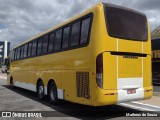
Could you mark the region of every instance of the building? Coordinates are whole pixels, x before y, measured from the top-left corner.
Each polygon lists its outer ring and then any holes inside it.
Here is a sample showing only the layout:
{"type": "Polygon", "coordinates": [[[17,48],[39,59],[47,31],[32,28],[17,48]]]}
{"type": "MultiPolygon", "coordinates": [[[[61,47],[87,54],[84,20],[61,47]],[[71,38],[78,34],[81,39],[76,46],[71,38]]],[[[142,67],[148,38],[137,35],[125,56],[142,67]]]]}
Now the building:
{"type": "Polygon", "coordinates": [[[160,26],[159,26],[151,32],[151,37],[154,38],[160,38],[160,26]]]}
{"type": "Polygon", "coordinates": [[[5,58],[9,55],[10,47],[10,42],[6,41],[0,41],[0,63],[1,65],[4,61],[4,57],[5,58]]]}
{"type": "Polygon", "coordinates": [[[156,38],[152,39],[151,43],[152,41],[152,78],[153,82],[152,80],[153,84],[160,84],[160,37],[158,38],[156,38]]]}

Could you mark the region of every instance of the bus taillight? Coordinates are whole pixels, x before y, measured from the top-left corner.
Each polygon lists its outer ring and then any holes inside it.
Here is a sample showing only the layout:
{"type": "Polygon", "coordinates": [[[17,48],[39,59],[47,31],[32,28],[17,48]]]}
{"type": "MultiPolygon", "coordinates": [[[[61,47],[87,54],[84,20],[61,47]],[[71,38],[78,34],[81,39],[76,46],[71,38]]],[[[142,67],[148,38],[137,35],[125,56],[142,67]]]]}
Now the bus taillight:
{"type": "Polygon", "coordinates": [[[103,88],[103,54],[99,54],[97,57],[96,62],[96,81],[97,85],[101,88],[103,88]]]}

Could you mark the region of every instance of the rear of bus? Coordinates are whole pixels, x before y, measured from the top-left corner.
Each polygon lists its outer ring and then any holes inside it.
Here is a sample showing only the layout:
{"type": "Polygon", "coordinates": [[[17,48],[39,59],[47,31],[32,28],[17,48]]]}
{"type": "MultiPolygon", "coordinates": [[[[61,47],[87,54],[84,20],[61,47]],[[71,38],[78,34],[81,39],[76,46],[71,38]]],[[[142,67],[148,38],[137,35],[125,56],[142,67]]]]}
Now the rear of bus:
{"type": "Polygon", "coordinates": [[[151,98],[152,94],[151,73],[151,43],[149,31],[148,24],[146,16],[142,13],[126,8],[121,7],[109,4],[103,4],[103,8],[104,12],[102,15],[103,20],[101,22],[103,35],[102,44],[98,48],[102,50],[97,54],[96,61],[96,81],[97,87],[96,91],[97,95],[96,100],[92,103],[96,106],[103,105],[115,104],[120,102],[124,102],[136,100],[147,99],[151,98]]]}

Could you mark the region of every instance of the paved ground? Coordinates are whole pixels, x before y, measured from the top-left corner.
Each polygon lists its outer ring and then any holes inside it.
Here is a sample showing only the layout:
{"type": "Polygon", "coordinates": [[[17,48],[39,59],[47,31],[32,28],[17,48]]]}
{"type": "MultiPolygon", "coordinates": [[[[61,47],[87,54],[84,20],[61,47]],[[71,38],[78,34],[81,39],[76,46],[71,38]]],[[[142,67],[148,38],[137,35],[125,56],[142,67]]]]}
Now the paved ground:
{"type": "MultiPolygon", "coordinates": [[[[84,119],[84,117],[89,116],[87,119],[120,119],[125,120],[130,119],[134,119],[134,117],[125,117],[127,113],[131,112],[132,113],[142,114],[143,112],[141,111],[160,111],[160,108],[154,106],[150,106],[138,103],[133,103],[135,102],[130,103],[126,103],[117,105],[113,105],[101,107],[91,107],[72,103],[64,101],[58,106],[54,106],[49,103],[47,98],[43,101],[42,101],[38,99],[36,94],[33,92],[19,88],[13,88],[10,86],[6,84],[6,75],[4,74],[0,74],[0,111],[20,111],[18,112],[33,111],[37,112],[40,111],[49,111],[53,112],[51,114],[55,116],[54,119],[60,120],[77,119],[84,119]]],[[[42,120],[44,119],[48,120],[53,118],[49,117],[47,118],[41,118],[42,120]]],[[[17,120],[22,118],[11,118],[17,120]]],[[[151,119],[148,117],[146,118],[142,118],[145,119],[151,119]]],[[[0,119],[4,120],[4,118],[0,118],[0,119]]],[[[160,96],[159,98],[158,96],[159,100],[160,102],[160,96]]],[[[154,119],[159,119],[155,117],[154,119]]],[[[46,113],[44,114],[48,114],[50,113],[46,113]]],[[[33,120],[36,118],[32,118],[33,120]]]]}
{"type": "Polygon", "coordinates": [[[156,85],[158,86],[154,86],[153,89],[154,92],[159,92],[160,94],[160,85],[156,85]]]}

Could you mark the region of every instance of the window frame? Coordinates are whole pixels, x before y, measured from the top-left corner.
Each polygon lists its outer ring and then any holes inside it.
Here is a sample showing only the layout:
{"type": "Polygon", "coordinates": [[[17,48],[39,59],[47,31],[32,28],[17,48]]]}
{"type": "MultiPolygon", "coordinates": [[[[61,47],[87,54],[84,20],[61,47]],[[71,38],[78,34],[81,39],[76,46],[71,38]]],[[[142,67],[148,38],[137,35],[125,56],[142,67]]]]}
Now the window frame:
{"type": "Polygon", "coordinates": [[[80,45],[80,40],[81,32],[81,28],[82,18],[81,20],[77,20],[71,24],[71,28],[70,37],[70,46],[71,48],[75,48],[80,45]],[[73,28],[72,28],[74,24],[78,23],[79,22],[80,23],[79,34],[79,40],[77,45],[73,45],[71,44],[72,42],[72,34],[73,28]]]}
{"type": "Polygon", "coordinates": [[[42,54],[47,54],[48,52],[49,39],[49,34],[46,34],[42,36],[43,40],[42,41],[42,54]],[[47,38],[47,44],[46,49],[45,47],[46,52],[44,52],[44,46],[43,46],[45,39],[46,36],[47,38]]]}
{"type": "Polygon", "coordinates": [[[15,48],[14,56],[14,60],[17,60],[17,48],[15,48]]]}
{"type": "Polygon", "coordinates": [[[21,45],[21,50],[20,59],[23,59],[23,56],[24,52],[23,54],[24,50],[24,45],[21,45]]]}
{"type": "Polygon", "coordinates": [[[88,43],[89,41],[91,29],[91,26],[92,18],[90,16],[83,18],[81,21],[81,28],[80,41],[79,40],[80,44],[79,42],[80,45],[84,45],[88,43]],[[87,42],[84,44],[81,43],[82,30],[82,25],[84,24],[82,24],[84,20],[88,19],[89,18],[90,18],[90,22],[89,25],[87,39],[86,37],[87,41],[86,39],[87,42]]]}
{"type": "Polygon", "coordinates": [[[54,33],[55,33],[54,40],[54,46],[53,49],[54,47],[54,52],[59,51],[63,50],[62,49],[62,43],[63,31],[63,27],[59,27],[61,28],[56,29],[54,33]],[[61,37],[60,41],[61,39],[60,48],[59,49],[55,49],[56,43],[55,45],[56,41],[56,33],[58,32],[61,31],[61,37]]]}
{"type": "MultiPolygon", "coordinates": [[[[44,55],[53,54],[58,52],[62,52],[70,50],[77,49],[88,46],[90,41],[91,31],[93,19],[93,13],[91,12],[87,14],[78,18],[79,19],[76,19],[71,22],[64,25],[49,32],[32,40],[27,42],[27,43],[20,45],[23,46],[24,46],[30,42],[32,42],[35,40],[37,41],[36,48],[36,54],[34,55],[33,56],[31,51],[31,55],[30,57],[26,56],[28,57],[24,57],[24,49],[23,52],[23,58],[21,58],[21,60],[30,58],[37,57],[44,55]],[[80,35],[79,37],[81,37],[81,33],[82,21],[87,18],[90,17],[90,22],[88,35],[87,42],[86,44],[80,44],[80,38],[79,39],[79,45],[78,45],[71,47],[71,30],[72,24],[73,24],[78,21],[80,21],[80,35]],[[53,46],[52,51],[49,52],[49,38],[51,34],[54,34],[54,40],[55,40],[56,35],[56,31],[60,29],[62,29],[61,45],[61,49],[57,50],[55,50],[54,45],[55,47],[55,43],[54,42],[56,41],[53,41],[53,46]],[[41,54],[37,54],[38,44],[38,39],[39,39],[44,36],[47,35],[48,33],[48,40],[47,53],[42,53],[42,52],[41,50],[41,54]],[[63,33],[63,29],[69,26],[70,28],[69,36],[69,40],[68,47],[66,48],[62,48],[63,33]]],[[[42,39],[42,44],[41,49],[43,45],[43,41],[42,39]]],[[[27,53],[28,51],[28,44],[27,46],[27,53]]],[[[16,48],[12,49],[14,50],[18,49],[16,48]]],[[[15,59],[12,61],[16,61],[15,59]]],[[[33,47],[33,42],[32,44],[33,47]]],[[[28,53],[27,54],[28,56],[28,53]]]]}
{"type": "Polygon", "coordinates": [[[116,5],[109,4],[107,3],[103,3],[104,15],[105,19],[104,17],[105,22],[106,26],[105,24],[107,32],[105,33],[107,34],[111,37],[117,38],[125,40],[136,41],[143,42],[147,42],[149,37],[148,35],[148,31],[149,27],[148,29],[148,24],[146,15],[142,13],[131,9],[116,5]],[[106,13],[106,7],[113,7],[121,9],[126,10],[139,14],[144,15],[146,19],[147,27],[147,39],[146,40],[134,39],[136,38],[123,37],[111,34],[108,28],[108,25],[106,13]]]}
{"type": "Polygon", "coordinates": [[[43,36],[40,36],[37,40],[36,55],[37,56],[44,54],[42,53],[43,51],[42,52],[43,41],[43,36]],[[41,41],[41,52],[39,54],[38,52],[38,48],[39,50],[38,45],[40,39],[41,41]]]}
{"type": "Polygon", "coordinates": [[[27,57],[31,57],[32,56],[32,45],[33,45],[33,41],[31,41],[28,43],[28,52],[27,52],[27,57]],[[31,44],[31,46],[30,45],[31,44]],[[31,47],[31,48],[30,47],[31,47]],[[30,48],[30,49],[29,48],[30,48]]]}
{"type": "Polygon", "coordinates": [[[54,50],[54,45],[55,35],[55,31],[53,31],[49,33],[48,36],[48,50],[47,50],[49,54],[53,52],[54,50]],[[49,45],[50,37],[53,33],[54,36],[53,37],[52,48],[50,52],[49,50],[49,45]]]}
{"type": "Polygon", "coordinates": [[[15,49],[11,50],[12,52],[11,62],[12,61],[14,61],[14,55],[15,49]]]}
{"type": "Polygon", "coordinates": [[[24,59],[25,58],[29,57],[27,56],[28,54],[28,43],[27,43],[25,44],[24,44],[23,57],[24,59]],[[26,55],[25,57],[24,57],[25,47],[26,46],[27,46],[26,55]]]}
{"type": "Polygon", "coordinates": [[[33,57],[37,56],[37,44],[38,46],[37,42],[38,44],[38,39],[34,39],[33,41],[32,39],[32,46],[31,57],[33,57]],[[33,56],[32,52],[33,54],[33,42],[34,44],[36,40],[36,44],[35,53],[33,56]]]}
{"type": "Polygon", "coordinates": [[[63,32],[62,37],[62,44],[61,48],[64,50],[69,48],[70,47],[71,35],[71,26],[69,24],[68,26],[65,26],[64,25],[63,30],[62,34],[63,32]],[[69,28],[69,33],[68,46],[65,48],[63,48],[63,46],[64,40],[63,42],[64,36],[64,29],[67,29],[65,28],[69,28]]]}
{"type": "Polygon", "coordinates": [[[17,48],[17,60],[21,59],[20,58],[21,52],[21,46],[17,48]]]}

